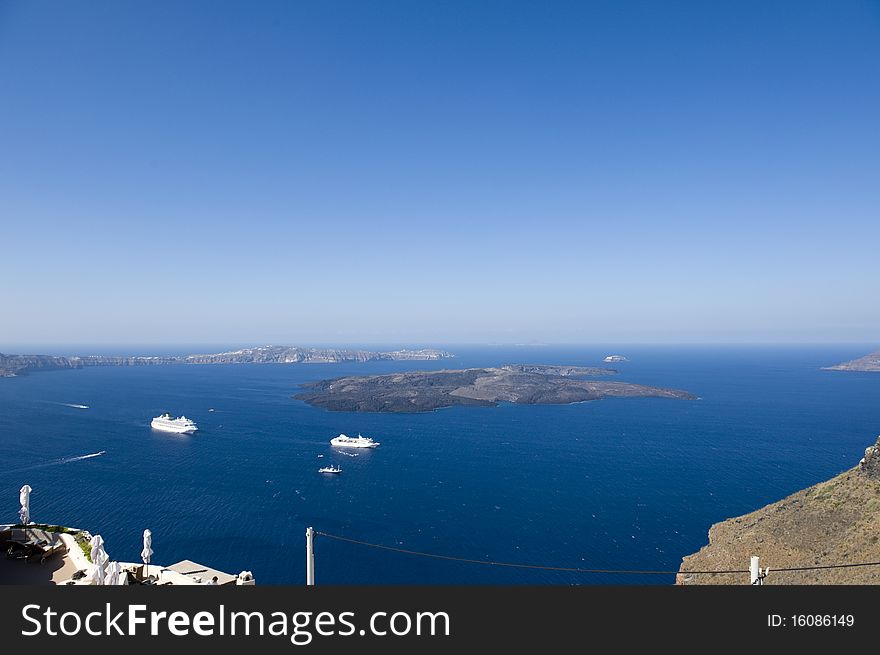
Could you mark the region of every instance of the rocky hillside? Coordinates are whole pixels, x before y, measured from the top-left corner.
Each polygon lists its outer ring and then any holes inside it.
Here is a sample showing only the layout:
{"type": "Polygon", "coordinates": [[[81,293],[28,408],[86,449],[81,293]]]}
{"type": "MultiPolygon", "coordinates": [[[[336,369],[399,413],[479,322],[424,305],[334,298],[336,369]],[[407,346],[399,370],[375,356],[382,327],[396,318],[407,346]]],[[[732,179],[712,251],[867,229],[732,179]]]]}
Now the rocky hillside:
{"type": "Polygon", "coordinates": [[[877,443],[866,450],[864,457],[857,466],[835,477],[751,513],[713,525],[709,531],[709,544],[697,553],[683,558],[677,584],[748,584],[748,575],[688,575],[687,571],[748,569],[750,555],[761,557],[761,566],[772,569],[763,584],[880,584],[880,566],[860,567],[774,573],[773,569],[846,563],[880,562],[880,437],[877,443]]]}
{"type": "Polygon", "coordinates": [[[863,357],[853,360],[824,368],[823,370],[880,372],[880,350],[863,357]]]}

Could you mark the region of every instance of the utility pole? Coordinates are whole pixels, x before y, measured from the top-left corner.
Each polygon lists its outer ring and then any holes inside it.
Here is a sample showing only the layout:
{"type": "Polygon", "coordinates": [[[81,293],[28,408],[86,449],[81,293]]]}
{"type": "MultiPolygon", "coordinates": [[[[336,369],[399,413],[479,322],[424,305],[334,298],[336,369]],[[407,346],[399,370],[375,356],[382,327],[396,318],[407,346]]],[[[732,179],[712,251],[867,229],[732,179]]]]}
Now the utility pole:
{"type": "Polygon", "coordinates": [[[759,556],[752,556],[750,560],[750,585],[761,586],[763,585],[763,581],[769,571],[769,567],[762,571],[759,564],[759,556]]]}
{"type": "Polygon", "coordinates": [[[306,529],[306,582],[307,586],[315,586],[314,567],[314,548],[313,544],[314,534],[314,530],[311,526],[306,529]]]}

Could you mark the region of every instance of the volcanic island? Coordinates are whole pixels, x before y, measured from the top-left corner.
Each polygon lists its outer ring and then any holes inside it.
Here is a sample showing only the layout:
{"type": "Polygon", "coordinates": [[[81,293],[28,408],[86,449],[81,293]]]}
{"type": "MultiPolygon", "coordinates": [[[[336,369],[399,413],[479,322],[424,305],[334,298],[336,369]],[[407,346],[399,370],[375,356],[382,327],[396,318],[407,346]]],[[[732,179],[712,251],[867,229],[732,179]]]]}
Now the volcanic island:
{"type": "Polygon", "coordinates": [[[543,404],[569,404],[609,398],[646,397],[693,400],[697,397],[686,391],[602,379],[617,373],[614,369],[573,366],[546,365],[508,365],[495,368],[472,368],[455,370],[417,371],[380,375],[352,376],[321,380],[302,385],[304,390],[293,397],[311,405],[332,411],[408,413],[429,411],[452,406],[495,406],[503,402],[532,405],[543,404]]]}

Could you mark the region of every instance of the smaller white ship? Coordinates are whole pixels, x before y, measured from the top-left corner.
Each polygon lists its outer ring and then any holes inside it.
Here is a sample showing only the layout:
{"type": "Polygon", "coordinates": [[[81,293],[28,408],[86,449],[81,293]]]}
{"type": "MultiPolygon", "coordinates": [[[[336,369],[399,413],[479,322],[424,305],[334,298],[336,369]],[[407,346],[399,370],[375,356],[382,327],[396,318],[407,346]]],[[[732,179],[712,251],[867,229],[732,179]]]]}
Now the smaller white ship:
{"type": "Polygon", "coordinates": [[[343,471],[339,466],[335,465],[332,465],[318,469],[318,473],[335,474],[339,474],[343,471]]]}
{"type": "Polygon", "coordinates": [[[198,430],[196,424],[190,419],[184,416],[173,418],[168,412],[163,415],[153,418],[151,424],[152,428],[157,430],[182,434],[190,434],[198,430]]]}
{"type": "Polygon", "coordinates": [[[356,448],[374,448],[380,445],[379,443],[370,438],[364,437],[359,434],[356,438],[346,436],[345,434],[340,434],[340,435],[330,440],[330,444],[335,447],[356,448]]]}
{"type": "Polygon", "coordinates": [[[609,355],[605,357],[603,361],[606,363],[623,362],[629,361],[626,357],[622,355],[615,354],[613,355],[609,355]]]}

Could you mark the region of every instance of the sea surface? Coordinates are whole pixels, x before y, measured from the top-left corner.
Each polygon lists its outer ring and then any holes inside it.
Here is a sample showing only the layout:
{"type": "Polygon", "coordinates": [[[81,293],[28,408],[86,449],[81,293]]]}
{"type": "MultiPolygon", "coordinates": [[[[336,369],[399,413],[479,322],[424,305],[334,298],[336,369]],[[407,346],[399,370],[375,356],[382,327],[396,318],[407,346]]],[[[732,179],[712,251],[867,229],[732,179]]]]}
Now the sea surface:
{"type": "MultiPolygon", "coordinates": [[[[750,511],[854,466],[880,432],[880,374],[820,371],[820,367],[866,354],[870,345],[775,347],[453,347],[456,359],[440,362],[378,362],[351,364],[114,367],[37,373],[0,381],[0,523],[17,521],[19,487],[30,483],[32,521],[69,524],[103,535],[111,559],[138,561],[143,529],[153,530],[154,561],[165,565],[187,558],[228,572],[252,571],[258,583],[302,583],[305,577],[305,527],[362,541],[468,559],[594,569],[677,570],[682,557],[705,545],[710,524],[750,511]],[[523,363],[597,365],[606,354],[620,351],[632,360],[617,365],[620,380],[686,389],[700,400],[616,399],[562,406],[501,406],[494,408],[450,408],[423,414],[331,413],[291,398],[302,382],[341,375],[523,363]],[[201,430],[191,437],[151,431],[150,419],[165,410],[193,418],[201,430]],[[382,446],[350,457],[335,452],[327,442],[339,433],[370,435],[382,446]],[[344,468],[340,476],[320,475],[316,469],[332,462],[344,468]]],[[[435,559],[385,551],[319,536],[315,539],[317,584],[670,584],[674,576],[589,574],[517,569],[435,559]]]]}

